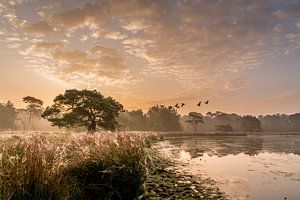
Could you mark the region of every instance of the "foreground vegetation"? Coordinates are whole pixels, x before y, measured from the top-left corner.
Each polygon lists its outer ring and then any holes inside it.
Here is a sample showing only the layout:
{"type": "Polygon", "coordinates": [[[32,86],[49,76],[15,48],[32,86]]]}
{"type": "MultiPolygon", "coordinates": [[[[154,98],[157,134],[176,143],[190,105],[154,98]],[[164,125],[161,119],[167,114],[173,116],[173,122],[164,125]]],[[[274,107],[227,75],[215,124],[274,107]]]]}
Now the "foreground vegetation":
{"type": "Polygon", "coordinates": [[[128,200],[135,199],[223,199],[222,195],[219,191],[204,187],[203,184],[194,180],[189,176],[175,172],[172,168],[174,163],[160,156],[156,150],[150,148],[153,141],[161,138],[156,134],[125,133],[119,134],[97,133],[92,135],[84,133],[47,133],[7,134],[0,139],[0,200],[14,199],[18,200],[29,199],[65,200],[94,199],[124,199],[128,200]]]}
{"type": "Polygon", "coordinates": [[[134,199],[143,194],[143,184],[146,178],[147,161],[145,151],[143,147],[144,143],[144,138],[135,134],[127,135],[129,134],[110,135],[101,133],[93,135],[80,134],[71,136],[67,135],[28,135],[21,138],[17,136],[11,137],[1,141],[0,190],[0,199],[108,199],[134,199]]]}

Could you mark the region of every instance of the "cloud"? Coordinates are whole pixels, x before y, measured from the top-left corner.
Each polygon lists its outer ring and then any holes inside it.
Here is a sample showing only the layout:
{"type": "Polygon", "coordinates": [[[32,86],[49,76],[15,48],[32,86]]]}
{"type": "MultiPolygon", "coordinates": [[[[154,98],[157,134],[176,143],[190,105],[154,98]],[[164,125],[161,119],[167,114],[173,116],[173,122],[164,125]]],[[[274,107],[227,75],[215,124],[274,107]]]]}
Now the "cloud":
{"type": "Polygon", "coordinates": [[[120,69],[120,70],[122,69],[126,69],[127,67],[127,66],[124,60],[121,56],[102,56],[100,60],[100,64],[104,66],[106,68],[113,69],[117,69],[115,70],[120,69]]]}
{"type": "Polygon", "coordinates": [[[80,64],[73,63],[75,64],[71,64],[65,68],[64,67],[63,73],[69,74],[70,73],[79,72],[84,73],[88,71],[91,71],[93,69],[92,66],[88,65],[80,64]]]}
{"type": "Polygon", "coordinates": [[[92,25],[94,23],[100,24],[105,18],[103,15],[105,7],[100,5],[94,6],[90,4],[87,4],[83,7],[78,7],[58,13],[51,15],[50,20],[68,29],[71,28],[75,28],[79,27],[92,25]]]}
{"type": "Polygon", "coordinates": [[[55,50],[52,55],[53,55],[53,58],[59,60],[69,62],[79,61],[83,60],[87,58],[87,53],[83,51],[77,50],[72,51],[60,50],[55,50]]]}
{"type": "Polygon", "coordinates": [[[127,38],[127,37],[126,35],[119,32],[106,32],[105,34],[104,32],[104,37],[108,39],[119,40],[121,40],[127,38]]]}
{"type": "Polygon", "coordinates": [[[83,35],[80,37],[80,41],[84,42],[84,41],[88,40],[88,36],[87,35],[83,35]]]}
{"type": "Polygon", "coordinates": [[[96,45],[92,47],[91,52],[97,54],[101,54],[105,55],[116,54],[117,51],[115,49],[109,48],[99,45],[96,45]]]}
{"type": "MultiPolygon", "coordinates": [[[[49,68],[53,68],[58,75],[64,78],[68,77],[74,80],[79,77],[90,76],[99,78],[127,80],[132,78],[136,80],[158,77],[170,78],[179,82],[187,88],[194,88],[196,92],[200,88],[209,88],[213,90],[216,85],[223,85],[222,90],[230,92],[243,87],[244,81],[233,79],[243,70],[260,66],[263,61],[291,52],[300,47],[299,35],[300,31],[299,1],[290,0],[284,1],[265,0],[241,1],[237,0],[227,1],[222,0],[218,1],[203,0],[199,1],[188,0],[184,1],[179,0],[169,1],[130,0],[93,1],[73,2],[52,1],[57,4],[43,4],[36,7],[29,3],[23,3],[20,11],[15,5],[9,9],[7,4],[1,7],[8,22],[12,24],[22,20],[31,21],[34,15],[37,23],[15,27],[20,32],[24,31],[36,34],[45,35],[51,34],[49,38],[44,37],[42,41],[33,41],[34,37],[30,35],[28,41],[32,41],[36,51],[40,50],[47,51],[51,59],[49,68]],[[32,15],[19,12],[26,8],[33,11],[32,15]],[[68,41],[62,44],[56,41],[68,41]]],[[[8,38],[16,38],[13,36],[4,35],[8,38]]]]}
{"type": "Polygon", "coordinates": [[[43,35],[47,35],[54,31],[53,27],[51,27],[48,23],[41,21],[43,22],[39,22],[32,24],[31,24],[25,27],[25,31],[29,32],[30,33],[35,33],[43,35]]]}
{"type": "Polygon", "coordinates": [[[97,39],[102,37],[107,39],[118,40],[122,40],[128,37],[127,36],[127,35],[117,31],[103,30],[93,30],[90,34],[91,37],[97,39]]]}
{"type": "Polygon", "coordinates": [[[62,42],[37,42],[39,43],[35,44],[35,48],[37,49],[52,50],[58,48],[62,48],[64,47],[64,43],[62,42]]]}
{"type": "Polygon", "coordinates": [[[124,58],[117,50],[110,48],[105,47],[98,45],[96,45],[89,51],[74,50],[74,51],[56,49],[52,54],[54,60],[58,63],[63,63],[61,69],[62,67],[62,72],[66,75],[70,73],[93,74],[99,77],[105,77],[111,79],[121,79],[128,78],[130,66],[126,62],[124,58]]]}
{"type": "Polygon", "coordinates": [[[6,41],[9,42],[18,42],[22,41],[21,38],[17,37],[10,37],[6,38],[6,41]]]}
{"type": "Polygon", "coordinates": [[[123,25],[123,28],[129,31],[135,32],[145,30],[143,29],[148,28],[148,26],[140,20],[134,20],[136,21],[132,21],[125,25],[123,25]]]}
{"type": "Polygon", "coordinates": [[[298,19],[300,16],[300,2],[298,1],[289,1],[289,3],[285,5],[286,6],[282,9],[280,9],[275,12],[275,15],[282,19],[298,19]]]}

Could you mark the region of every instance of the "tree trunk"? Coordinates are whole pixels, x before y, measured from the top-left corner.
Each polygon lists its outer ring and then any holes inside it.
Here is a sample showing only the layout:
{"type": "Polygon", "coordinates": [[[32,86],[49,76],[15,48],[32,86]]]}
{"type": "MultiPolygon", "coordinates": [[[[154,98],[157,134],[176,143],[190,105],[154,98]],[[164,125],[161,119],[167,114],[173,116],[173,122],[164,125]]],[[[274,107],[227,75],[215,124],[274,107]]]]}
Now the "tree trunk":
{"type": "Polygon", "coordinates": [[[32,117],[32,113],[30,110],[29,115],[29,119],[28,120],[27,131],[31,130],[30,129],[30,128],[32,117]]]}
{"type": "Polygon", "coordinates": [[[195,123],[193,123],[194,133],[197,133],[197,124],[195,123]]]}
{"type": "Polygon", "coordinates": [[[96,130],[96,121],[91,121],[91,122],[88,127],[88,132],[90,133],[94,133],[96,130]]]}

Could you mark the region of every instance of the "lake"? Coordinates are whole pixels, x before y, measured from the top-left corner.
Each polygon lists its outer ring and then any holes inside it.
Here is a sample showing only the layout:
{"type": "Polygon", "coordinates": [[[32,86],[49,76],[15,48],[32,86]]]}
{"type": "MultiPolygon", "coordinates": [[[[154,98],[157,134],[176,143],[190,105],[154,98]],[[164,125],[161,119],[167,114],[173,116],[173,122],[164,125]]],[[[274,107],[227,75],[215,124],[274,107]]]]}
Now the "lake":
{"type": "Polygon", "coordinates": [[[252,136],[208,136],[186,137],[168,137],[163,141],[158,142],[156,145],[162,153],[177,161],[180,169],[195,176],[213,179],[217,186],[232,199],[245,200],[278,200],[282,199],[295,200],[300,200],[300,136],[290,135],[266,135],[264,136],[254,135],[252,136]]]}

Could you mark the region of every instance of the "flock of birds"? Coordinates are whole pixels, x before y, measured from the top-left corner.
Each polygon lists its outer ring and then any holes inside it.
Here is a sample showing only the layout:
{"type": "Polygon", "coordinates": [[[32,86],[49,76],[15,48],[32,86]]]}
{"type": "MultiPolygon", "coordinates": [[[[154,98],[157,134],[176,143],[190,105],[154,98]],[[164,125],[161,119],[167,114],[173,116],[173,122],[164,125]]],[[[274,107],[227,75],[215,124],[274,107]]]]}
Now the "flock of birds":
{"type": "MultiPolygon", "coordinates": [[[[181,108],[187,104],[183,103],[176,103],[174,107],[178,109],[181,108]]],[[[201,106],[202,101],[198,101],[200,102],[196,105],[199,107],[201,106]]],[[[207,100],[202,103],[207,104],[209,103],[209,100],[207,100]]]]}

